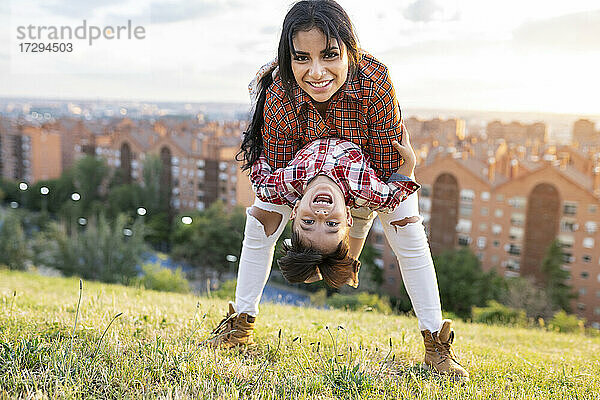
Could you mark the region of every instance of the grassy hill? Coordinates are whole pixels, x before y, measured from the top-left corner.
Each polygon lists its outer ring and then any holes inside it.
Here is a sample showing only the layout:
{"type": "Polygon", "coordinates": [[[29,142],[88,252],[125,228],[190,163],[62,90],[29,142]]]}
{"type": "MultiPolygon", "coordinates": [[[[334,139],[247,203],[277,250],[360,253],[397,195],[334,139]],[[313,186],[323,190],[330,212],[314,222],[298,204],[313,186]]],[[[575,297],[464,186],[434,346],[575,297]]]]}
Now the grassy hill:
{"type": "Polygon", "coordinates": [[[208,399],[225,398],[322,398],[401,398],[530,399],[534,398],[577,399],[600,398],[600,338],[456,322],[457,340],[455,348],[461,362],[470,371],[472,378],[468,383],[456,383],[431,374],[421,367],[423,347],[415,318],[360,312],[328,311],[268,304],[263,305],[256,326],[257,347],[246,350],[212,350],[201,345],[226,309],[226,302],[188,295],[170,294],[85,281],[78,315],[79,280],[48,277],[0,270],[0,397],[55,398],[77,398],[152,397],[208,399]],[[72,337],[76,315],[77,325],[72,337]]]}

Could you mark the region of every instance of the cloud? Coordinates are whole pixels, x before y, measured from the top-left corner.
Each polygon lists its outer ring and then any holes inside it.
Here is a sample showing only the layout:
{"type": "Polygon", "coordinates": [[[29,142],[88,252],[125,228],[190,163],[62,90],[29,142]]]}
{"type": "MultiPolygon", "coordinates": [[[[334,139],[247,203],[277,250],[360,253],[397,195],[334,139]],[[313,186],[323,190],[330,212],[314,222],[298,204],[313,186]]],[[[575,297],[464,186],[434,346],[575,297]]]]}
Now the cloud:
{"type": "Polygon", "coordinates": [[[447,1],[445,4],[438,0],[417,0],[412,3],[404,10],[403,14],[405,18],[411,21],[418,22],[445,21],[451,21],[458,20],[460,15],[458,10],[448,7],[447,1]]]}
{"type": "Polygon", "coordinates": [[[39,6],[45,9],[53,14],[78,19],[87,18],[93,15],[95,10],[104,7],[121,3],[121,0],[70,0],[64,1],[39,1],[39,6]]]}
{"type": "Polygon", "coordinates": [[[516,45],[527,47],[532,46],[546,48],[561,48],[568,51],[600,51],[600,10],[571,14],[558,17],[530,22],[524,24],[513,31],[513,39],[516,45]]]}
{"type": "Polygon", "coordinates": [[[214,17],[220,14],[228,12],[236,7],[238,9],[245,4],[239,0],[226,0],[218,1],[214,0],[188,1],[177,0],[179,1],[155,2],[151,3],[151,23],[169,23],[190,20],[198,18],[214,17]]]}

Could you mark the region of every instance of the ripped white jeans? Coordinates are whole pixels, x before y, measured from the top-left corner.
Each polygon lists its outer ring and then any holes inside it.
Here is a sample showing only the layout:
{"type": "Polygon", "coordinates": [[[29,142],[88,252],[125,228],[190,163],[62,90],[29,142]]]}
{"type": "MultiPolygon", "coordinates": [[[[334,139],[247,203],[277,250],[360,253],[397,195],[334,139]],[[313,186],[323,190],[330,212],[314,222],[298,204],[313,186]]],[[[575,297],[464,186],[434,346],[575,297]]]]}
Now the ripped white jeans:
{"type": "MultiPolygon", "coordinates": [[[[391,213],[380,213],[379,217],[389,244],[397,258],[404,283],[411,300],[421,330],[438,331],[441,326],[442,318],[436,275],[421,217],[417,221],[401,226],[393,226],[390,222],[399,221],[408,217],[419,216],[417,193],[413,193],[391,213]]],[[[256,198],[253,206],[268,211],[273,211],[282,215],[282,219],[275,233],[267,237],[262,223],[250,213],[251,207],[246,210],[247,216],[242,250],[240,258],[236,291],[236,312],[255,316],[259,313],[258,305],[270,272],[276,242],[282,233],[290,217],[291,207],[267,203],[256,198]]],[[[365,213],[363,208],[352,212],[356,219],[350,233],[351,236],[361,238],[367,235],[376,213],[365,213]]]]}

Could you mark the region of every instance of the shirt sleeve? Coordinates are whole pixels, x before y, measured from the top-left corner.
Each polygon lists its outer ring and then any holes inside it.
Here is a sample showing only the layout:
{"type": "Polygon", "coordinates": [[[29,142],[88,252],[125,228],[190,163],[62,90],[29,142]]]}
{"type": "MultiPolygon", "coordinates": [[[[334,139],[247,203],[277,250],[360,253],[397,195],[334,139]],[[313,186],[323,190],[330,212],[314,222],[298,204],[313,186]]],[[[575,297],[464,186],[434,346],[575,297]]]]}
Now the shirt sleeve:
{"type": "Polygon", "coordinates": [[[259,158],[252,166],[250,174],[250,180],[256,195],[260,199],[266,202],[283,205],[288,204],[284,195],[289,191],[285,183],[285,169],[280,168],[274,171],[269,164],[263,154],[259,158]]]}
{"type": "Polygon", "coordinates": [[[374,82],[374,87],[372,93],[372,98],[368,108],[369,116],[369,122],[368,149],[373,168],[379,177],[386,181],[392,173],[396,172],[403,162],[399,154],[392,144],[393,140],[401,141],[405,128],[393,85],[387,69],[383,73],[382,78],[374,82]]]}
{"type": "Polygon", "coordinates": [[[262,129],[263,146],[265,158],[269,165],[275,169],[284,168],[293,158],[296,153],[299,149],[294,139],[295,128],[291,121],[291,115],[294,113],[293,106],[289,101],[279,99],[271,87],[268,89],[264,108],[264,121],[262,129]]]}

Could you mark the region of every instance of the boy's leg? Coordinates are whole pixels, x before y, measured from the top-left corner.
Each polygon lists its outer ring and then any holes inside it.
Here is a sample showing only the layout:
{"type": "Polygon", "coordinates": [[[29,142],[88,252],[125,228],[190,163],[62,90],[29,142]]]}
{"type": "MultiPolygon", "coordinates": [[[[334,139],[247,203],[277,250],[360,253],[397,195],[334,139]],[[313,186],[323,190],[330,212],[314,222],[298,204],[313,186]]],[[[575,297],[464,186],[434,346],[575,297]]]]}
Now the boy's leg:
{"type": "Polygon", "coordinates": [[[419,323],[419,329],[434,332],[440,329],[442,322],[441,308],[437,280],[429,247],[422,220],[419,214],[417,192],[405,199],[392,213],[378,213],[387,240],[398,260],[403,281],[410,298],[419,323]]]}
{"type": "Polygon", "coordinates": [[[291,208],[284,205],[277,205],[264,202],[256,198],[254,204],[246,210],[247,217],[242,249],[239,264],[236,291],[236,310],[238,314],[245,313],[254,317],[259,313],[258,306],[265,285],[270,273],[276,242],[281,235],[289,219],[291,212],[291,208]]]}

